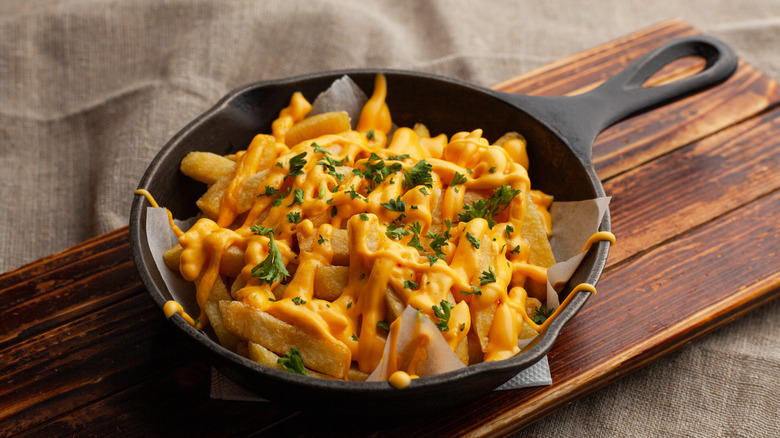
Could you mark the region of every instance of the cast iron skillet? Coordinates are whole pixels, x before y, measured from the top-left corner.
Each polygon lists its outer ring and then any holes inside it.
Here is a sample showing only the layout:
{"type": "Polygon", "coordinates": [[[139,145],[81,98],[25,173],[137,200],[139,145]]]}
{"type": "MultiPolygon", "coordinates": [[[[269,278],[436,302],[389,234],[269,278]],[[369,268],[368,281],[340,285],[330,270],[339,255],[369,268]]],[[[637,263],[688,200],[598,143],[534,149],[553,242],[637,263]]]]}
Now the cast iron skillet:
{"type": "MultiPolygon", "coordinates": [[[[387,103],[397,126],[411,126],[417,122],[425,123],[433,135],[481,128],[491,142],[507,131],[519,131],[529,143],[530,173],[533,186],[553,195],[560,201],[584,200],[606,195],[591,162],[592,143],[599,132],[620,120],[714,85],[727,79],[737,68],[737,57],[724,42],[705,36],[691,36],[675,40],[650,53],[590,92],[572,97],[540,97],[507,94],[428,74],[390,70],[354,70],[329,72],[251,84],[233,91],[177,134],[165,145],[150,165],[138,186],[153,193],[160,205],[170,208],[176,218],[186,218],[197,214],[195,202],[205,189],[203,185],[186,178],[178,170],[182,157],[195,150],[224,154],[245,148],[256,133],[270,132],[270,125],[295,91],[300,91],[311,101],[335,80],[347,74],[370,96],[376,73],[385,73],[388,85],[387,103]],[[706,60],[706,67],[695,75],[663,86],[643,88],[642,84],[662,67],[679,58],[695,55],[706,60]]],[[[262,366],[227,350],[174,315],[172,323],[206,352],[216,367],[229,377],[270,400],[285,402],[298,409],[336,407],[342,412],[399,415],[421,413],[465,403],[491,390],[539,360],[548,352],[563,326],[578,312],[589,296],[589,292],[580,292],[534,344],[523,353],[508,360],[479,364],[444,374],[414,380],[410,386],[401,390],[392,388],[385,382],[349,382],[310,378],[262,366]]],[[[144,230],[147,202],[137,195],[132,204],[130,223],[132,253],[144,285],[159,308],[171,297],[152,263],[144,230]]],[[[603,242],[593,247],[561,294],[561,300],[580,282],[596,284],[607,260],[609,243],[603,242]]],[[[599,229],[611,230],[608,212],[599,229]]]]}

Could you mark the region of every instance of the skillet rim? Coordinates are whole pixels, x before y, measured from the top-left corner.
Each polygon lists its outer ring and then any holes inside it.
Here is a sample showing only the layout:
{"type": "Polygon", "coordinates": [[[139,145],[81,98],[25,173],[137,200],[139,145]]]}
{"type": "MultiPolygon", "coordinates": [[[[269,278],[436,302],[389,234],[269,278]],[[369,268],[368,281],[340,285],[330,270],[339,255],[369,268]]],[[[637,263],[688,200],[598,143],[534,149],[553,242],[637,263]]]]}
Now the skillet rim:
{"type": "MultiPolygon", "coordinates": [[[[561,330],[580,310],[591,294],[581,290],[528,350],[505,360],[479,363],[456,370],[413,380],[409,387],[402,391],[392,387],[386,382],[352,382],[312,378],[278,370],[256,363],[225,348],[202,332],[193,328],[177,315],[170,319],[185,336],[207,350],[210,355],[218,359],[220,370],[224,365],[241,367],[246,372],[251,372],[250,381],[257,374],[263,379],[271,378],[294,386],[333,392],[334,397],[378,392],[395,395],[425,392],[448,384],[482,376],[501,376],[504,382],[517,373],[533,365],[545,356],[559,336],[561,330]]],[[[585,160],[573,149],[570,143],[557,129],[507,98],[509,94],[485,88],[457,79],[426,73],[397,69],[372,69],[362,68],[324,71],[283,78],[262,80],[240,86],[227,93],[210,108],[184,126],[160,149],[145,171],[137,188],[146,190],[154,180],[160,166],[197,127],[220,114],[228,114],[237,107],[231,105],[248,92],[264,87],[290,85],[313,79],[338,78],[345,75],[375,75],[381,73],[387,75],[444,82],[495,98],[524,113],[560,140],[578,160],[588,175],[596,196],[605,196],[601,183],[595,174],[592,163],[585,160]]],[[[159,309],[164,305],[167,288],[159,288],[146,259],[148,251],[143,224],[148,203],[143,196],[134,196],[130,214],[130,240],[132,256],[145,287],[159,309]]],[[[593,259],[594,266],[587,274],[586,282],[595,286],[603,272],[609,249],[608,242],[599,242],[593,246],[580,266],[586,265],[586,260],[593,259]]],[[[599,230],[610,231],[610,216],[608,208],[599,230]]],[[[559,295],[564,296],[573,288],[568,284],[559,295]]],[[[495,388],[500,384],[486,388],[484,392],[495,388]]]]}

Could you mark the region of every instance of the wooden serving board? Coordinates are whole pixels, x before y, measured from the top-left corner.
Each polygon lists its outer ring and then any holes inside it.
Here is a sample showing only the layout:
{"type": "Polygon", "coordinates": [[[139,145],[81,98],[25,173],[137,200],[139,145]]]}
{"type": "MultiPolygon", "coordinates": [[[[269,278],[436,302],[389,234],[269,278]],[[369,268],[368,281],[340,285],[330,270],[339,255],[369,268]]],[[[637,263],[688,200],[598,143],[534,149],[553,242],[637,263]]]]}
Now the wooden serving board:
{"type": "MultiPolygon", "coordinates": [[[[259,402],[231,402],[209,399],[210,368],[200,353],[173,330],[145,292],[131,259],[127,228],[119,229],[0,276],[0,435],[26,434],[39,436],[84,435],[211,435],[298,434],[439,436],[444,435],[497,436],[514,431],[779,296],[777,213],[780,209],[780,99],[776,83],[743,61],[734,77],[718,87],[613,126],[600,136],[594,148],[594,161],[607,193],[614,197],[611,206],[614,233],[619,236],[596,294],[567,326],[548,356],[554,382],[551,386],[490,393],[471,405],[431,418],[408,418],[402,423],[367,426],[358,432],[348,417],[335,421],[297,412],[294,408],[259,402]]],[[[697,32],[684,22],[671,20],[497,85],[497,89],[525,94],[568,95],[590,89],[641,55],[671,39],[697,32]]],[[[698,62],[684,59],[652,78],[658,84],[700,69],[698,62]]]]}

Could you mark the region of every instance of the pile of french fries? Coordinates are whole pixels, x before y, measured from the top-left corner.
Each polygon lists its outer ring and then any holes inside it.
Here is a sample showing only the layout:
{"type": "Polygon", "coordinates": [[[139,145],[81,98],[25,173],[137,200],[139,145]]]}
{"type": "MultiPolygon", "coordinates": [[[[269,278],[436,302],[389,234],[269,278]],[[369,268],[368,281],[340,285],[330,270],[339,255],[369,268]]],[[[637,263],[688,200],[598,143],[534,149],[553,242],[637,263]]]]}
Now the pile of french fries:
{"type": "Polygon", "coordinates": [[[402,312],[410,305],[436,325],[441,339],[419,339],[410,357],[398,358],[389,366],[416,375],[415,364],[425,359],[424,348],[431,342],[446,342],[463,365],[507,358],[519,353],[518,340],[535,336],[546,326],[537,318],[547,291],[546,269],[556,263],[549,245],[551,197],[530,187],[525,139],[512,132],[490,143],[479,130],[432,137],[424,125],[396,129],[391,137],[392,124],[385,100],[387,89],[381,74],[354,130],[346,112],[330,112],[307,117],[312,105],[297,92],[272,124],[272,134],[259,134],[245,150],[226,156],[194,151],[181,160],[181,172],[209,187],[197,202],[202,215],[189,231],[176,230],[180,242],[164,254],[165,264],[195,284],[201,313],[195,321],[198,329],[210,325],[223,346],[267,366],[317,377],[362,381],[380,364],[386,343],[392,342],[402,312]]]}

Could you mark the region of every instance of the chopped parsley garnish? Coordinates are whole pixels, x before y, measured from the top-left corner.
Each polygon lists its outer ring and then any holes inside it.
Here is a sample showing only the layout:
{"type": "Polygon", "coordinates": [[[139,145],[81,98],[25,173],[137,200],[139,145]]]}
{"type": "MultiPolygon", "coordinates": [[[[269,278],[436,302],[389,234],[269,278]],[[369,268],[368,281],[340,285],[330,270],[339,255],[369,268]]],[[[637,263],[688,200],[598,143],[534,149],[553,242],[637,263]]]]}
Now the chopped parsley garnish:
{"type": "Polygon", "coordinates": [[[510,251],[510,253],[515,254],[519,254],[521,249],[520,245],[517,245],[515,248],[510,251]]]}
{"type": "Polygon", "coordinates": [[[420,186],[418,190],[422,193],[426,195],[428,195],[430,194],[426,187],[422,186],[421,188],[420,186]]]}
{"type": "Polygon", "coordinates": [[[494,166],[489,169],[489,173],[496,173],[494,172],[498,169],[494,166]]]}
{"type": "Polygon", "coordinates": [[[467,230],[466,235],[467,239],[475,249],[479,249],[480,245],[480,241],[473,235],[469,232],[467,230]]]}
{"type": "Polygon", "coordinates": [[[421,161],[417,162],[411,170],[403,170],[405,177],[402,185],[404,189],[409,189],[421,185],[431,188],[433,181],[431,173],[432,166],[424,160],[421,161]]]}
{"type": "Polygon", "coordinates": [[[399,240],[410,233],[409,231],[405,230],[403,225],[398,225],[394,223],[389,223],[387,229],[385,233],[388,238],[395,240],[399,240]]]}
{"type": "Polygon", "coordinates": [[[511,225],[507,225],[505,230],[505,234],[508,239],[514,231],[514,227],[511,225]]]}
{"type": "Polygon", "coordinates": [[[327,190],[325,185],[322,185],[320,182],[317,198],[320,199],[324,198],[325,195],[327,190]]]}
{"type": "Polygon", "coordinates": [[[263,227],[258,225],[254,225],[250,227],[250,231],[251,231],[256,235],[271,235],[275,230],[274,228],[268,227],[263,227]]]}
{"type": "Polygon", "coordinates": [[[298,296],[295,297],[290,300],[295,304],[298,305],[302,305],[306,303],[306,301],[300,297],[298,296]]]}
{"type": "Polygon", "coordinates": [[[536,307],[532,321],[538,325],[542,324],[554,313],[554,309],[542,307],[536,307]]]}
{"type": "Polygon", "coordinates": [[[366,221],[369,219],[366,213],[361,213],[359,216],[361,220],[366,221]]]}
{"type": "Polygon", "coordinates": [[[420,286],[419,285],[419,284],[413,281],[409,280],[405,280],[404,283],[404,288],[409,289],[415,289],[420,286]]]}
{"type": "Polygon", "coordinates": [[[294,177],[303,174],[303,167],[308,163],[304,158],[307,154],[307,152],[303,152],[295,156],[290,159],[289,164],[290,168],[290,172],[288,173],[287,177],[294,177]]]}
{"type": "Polygon", "coordinates": [[[367,181],[369,191],[372,191],[375,187],[381,183],[391,174],[402,170],[402,163],[394,163],[390,165],[386,165],[383,159],[375,153],[372,152],[370,156],[363,164],[366,170],[361,170],[357,168],[353,169],[353,173],[361,177],[367,181]]]}
{"type": "Polygon", "coordinates": [[[435,315],[439,320],[436,324],[437,328],[441,331],[449,331],[448,323],[451,315],[451,308],[455,306],[455,305],[445,300],[441,300],[439,305],[432,306],[432,309],[435,315]]]}
{"type": "Polygon", "coordinates": [[[440,258],[446,261],[445,254],[442,249],[442,247],[448,245],[448,240],[451,236],[448,228],[440,233],[435,234],[430,231],[427,233],[426,237],[432,239],[429,245],[430,245],[431,249],[435,252],[435,256],[427,255],[428,258],[431,265],[435,263],[436,259],[440,258]]]}
{"type": "Polygon", "coordinates": [[[410,157],[410,155],[408,154],[403,154],[401,155],[393,155],[388,157],[387,159],[389,160],[400,161],[410,157]]]}
{"type": "Polygon", "coordinates": [[[324,165],[323,166],[328,174],[336,178],[340,182],[344,182],[344,176],[336,171],[336,166],[344,166],[344,160],[336,160],[328,156],[323,156],[321,161],[316,164],[320,165],[324,165]]]}
{"type": "Polygon", "coordinates": [[[480,285],[484,285],[490,283],[496,282],[497,280],[495,274],[495,273],[492,269],[492,267],[488,267],[488,271],[483,271],[479,277],[480,283],[480,285]]]}
{"type": "Polygon", "coordinates": [[[319,245],[323,245],[321,244],[328,242],[328,239],[324,237],[321,235],[319,235],[318,242],[319,245]]]}
{"type": "Polygon", "coordinates": [[[454,186],[458,185],[463,184],[467,181],[467,177],[465,175],[461,174],[458,172],[456,172],[451,183],[450,182],[450,186],[454,186]]]}
{"type": "Polygon", "coordinates": [[[374,140],[375,138],[375,134],[373,129],[372,129],[367,132],[366,133],[366,138],[369,140],[374,140]]]}
{"type": "Polygon", "coordinates": [[[459,292],[463,295],[475,295],[480,296],[482,295],[482,291],[476,286],[471,286],[471,291],[461,291],[459,292]]]}
{"type": "Polygon", "coordinates": [[[384,329],[389,331],[390,329],[389,325],[384,321],[378,321],[377,324],[377,326],[384,329]]]}
{"type": "Polygon", "coordinates": [[[295,190],[294,188],[294,198],[292,202],[289,206],[295,205],[296,203],[302,205],[304,201],[304,191],[301,189],[296,188],[295,190]]]}
{"type": "Polygon", "coordinates": [[[338,211],[337,206],[332,206],[331,210],[331,214],[330,215],[332,218],[336,216],[338,213],[338,211]]]}
{"type": "Polygon", "coordinates": [[[283,369],[289,372],[302,375],[307,375],[306,370],[303,364],[301,354],[299,350],[295,347],[291,347],[289,351],[283,356],[278,358],[277,363],[281,365],[283,369]]]}
{"type": "Polygon", "coordinates": [[[496,189],[493,195],[488,199],[482,199],[474,202],[470,205],[464,205],[463,210],[458,217],[460,221],[467,222],[475,218],[483,218],[487,220],[491,229],[496,223],[493,217],[502,213],[509,205],[516,195],[521,194],[521,190],[516,190],[512,188],[508,184],[504,184],[496,189]]]}
{"type": "Polygon", "coordinates": [[[389,210],[397,212],[405,212],[405,203],[401,199],[400,195],[395,199],[391,199],[386,203],[382,203],[380,204],[389,210]]]}
{"type": "Polygon", "coordinates": [[[354,341],[358,341],[358,337],[353,333],[351,336],[351,339],[354,341]]]}
{"type": "Polygon", "coordinates": [[[301,212],[291,212],[286,215],[288,221],[295,224],[300,223],[302,219],[301,212]]]}
{"type": "Polygon", "coordinates": [[[269,250],[268,255],[263,261],[251,269],[251,276],[258,278],[261,282],[266,281],[269,285],[281,281],[290,275],[285,266],[283,258],[274,238],[273,231],[269,235],[269,250]]]}
{"type": "Polygon", "coordinates": [[[314,146],[314,152],[317,153],[330,154],[330,152],[326,149],[321,146],[315,142],[314,142],[310,145],[313,146],[314,146]]]}
{"type": "Polygon", "coordinates": [[[413,247],[419,251],[425,251],[420,241],[420,234],[422,230],[422,224],[419,222],[414,222],[409,226],[412,231],[413,235],[409,242],[408,241],[407,246],[413,247]]]}
{"type": "Polygon", "coordinates": [[[278,194],[279,190],[271,186],[265,186],[265,193],[258,195],[259,196],[271,196],[277,194],[278,194]]]}
{"type": "Polygon", "coordinates": [[[350,186],[350,190],[345,191],[346,194],[349,194],[350,198],[353,200],[357,198],[360,198],[365,201],[364,197],[362,195],[355,191],[355,190],[354,186],[350,186]]]}

